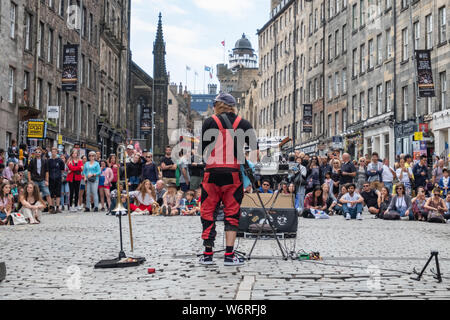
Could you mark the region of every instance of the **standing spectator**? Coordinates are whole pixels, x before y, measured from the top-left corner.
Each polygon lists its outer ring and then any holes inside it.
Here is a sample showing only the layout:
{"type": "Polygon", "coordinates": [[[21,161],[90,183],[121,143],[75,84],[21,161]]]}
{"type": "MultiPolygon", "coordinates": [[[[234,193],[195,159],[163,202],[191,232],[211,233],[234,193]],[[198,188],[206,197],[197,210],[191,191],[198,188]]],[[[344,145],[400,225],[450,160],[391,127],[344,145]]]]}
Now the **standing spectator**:
{"type": "Polygon", "coordinates": [[[412,209],[415,219],[419,221],[427,221],[428,211],[425,207],[425,205],[427,201],[425,191],[423,187],[419,187],[417,190],[417,195],[416,197],[412,199],[412,209]]]}
{"type": "Polygon", "coordinates": [[[377,152],[373,152],[372,155],[371,161],[367,166],[367,181],[371,184],[371,188],[373,189],[380,190],[381,186],[380,179],[381,181],[381,175],[383,168],[383,164],[379,161],[379,157],[377,152]]]}
{"type": "Polygon", "coordinates": [[[28,166],[28,158],[29,160],[28,148],[26,144],[21,144],[19,147],[19,161],[22,161],[25,171],[26,170],[28,166]]]}
{"type": "MultiPolygon", "coordinates": [[[[198,154],[193,151],[193,153],[191,157],[190,172],[190,189],[194,190],[200,187],[203,178],[205,165],[202,161],[202,158],[198,154]]],[[[246,155],[247,156],[248,152],[246,155]]]]}
{"type": "Polygon", "coordinates": [[[414,220],[414,214],[412,211],[412,204],[410,195],[405,193],[405,187],[402,183],[398,183],[395,188],[396,195],[392,198],[391,203],[388,208],[384,215],[384,219],[387,219],[388,216],[390,220],[391,219],[396,220],[400,219],[405,220],[414,220]]]}
{"type": "Polygon", "coordinates": [[[357,167],[356,184],[357,192],[361,192],[363,190],[363,186],[364,184],[367,180],[367,167],[365,161],[367,160],[363,157],[361,157],[359,161],[359,165],[357,167]]]}
{"type": "Polygon", "coordinates": [[[346,220],[350,220],[351,218],[359,220],[362,220],[363,203],[364,201],[363,197],[359,193],[355,192],[356,187],[354,183],[349,183],[347,187],[348,192],[341,197],[340,202],[343,204],[342,209],[346,220]]]}
{"type": "Polygon", "coordinates": [[[443,176],[440,178],[439,183],[439,187],[443,192],[443,197],[445,198],[447,195],[450,188],[450,182],[448,170],[445,167],[443,170],[443,176]]]}
{"type": "Polygon", "coordinates": [[[101,172],[99,162],[95,161],[96,153],[92,151],[89,154],[89,162],[86,162],[83,170],[83,174],[85,178],[86,186],[86,203],[85,212],[89,212],[91,204],[91,196],[94,200],[94,212],[98,212],[98,189],[99,177],[101,172]]]}
{"type": "Polygon", "coordinates": [[[307,175],[307,171],[306,167],[302,165],[302,159],[300,156],[297,160],[297,170],[296,175],[294,179],[294,181],[296,185],[296,191],[297,189],[295,208],[297,208],[299,214],[303,211],[304,205],[304,200],[306,193],[306,186],[307,182],[306,179],[307,175]]]}
{"type": "Polygon", "coordinates": [[[405,166],[408,168],[413,168],[413,159],[411,155],[406,155],[404,156],[405,162],[405,166]]]}
{"type": "Polygon", "coordinates": [[[19,150],[17,146],[16,140],[12,139],[14,140],[11,140],[11,145],[8,149],[8,160],[13,162],[16,163],[18,162],[19,158],[19,150]]]}
{"type": "Polygon", "coordinates": [[[380,197],[381,197],[379,192],[377,189],[373,189],[369,182],[365,182],[363,186],[363,190],[360,195],[364,198],[364,202],[368,209],[369,213],[376,215],[378,215],[380,211],[379,207],[380,197]]]}
{"type": "Polygon", "coordinates": [[[334,159],[332,163],[332,171],[331,178],[333,181],[333,194],[336,196],[340,191],[341,168],[341,164],[339,160],[338,159],[334,159]]]}
{"type": "Polygon", "coordinates": [[[340,184],[343,185],[341,184],[353,183],[353,180],[356,176],[356,169],[352,162],[351,161],[350,156],[348,153],[344,153],[342,156],[343,163],[341,167],[341,171],[340,184]]]}
{"type": "Polygon", "coordinates": [[[83,163],[79,158],[78,154],[79,154],[77,149],[73,149],[70,157],[67,162],[68,170],[67,180],[69,184],[70,195],[69,196],[69,210],[76,213],[79,197],[80,187],[80,183],[82,179],[83,163]]]}
{"type": "Polygon", "coordinates": [[[29,182],[26,186],[23,193],[19,198],[20,204],[21,202],[22,207],[21,211],[25,218],[28,219],[30,224],[40,224],[40,219],[41,213],[45,206],[41,198],[38,186],[31,182],[29,182]]]}
{"type": "Polygon", "coordinates": [[[394,178],[396,178],[396,174],[393,168],[389,166],[389,159],[385,158],[383,162],[382,173],[381,175],[382,181],[385,187],[387,187],[389,194],[392,194],[393,184],[394,178]]]}
{"type": "MultiPolygon", "coordinates": [[[[82,171],[82,179],[80,182],[79,197],[78,210],[82,210],[83,208],[84,198],[86,194],[86,185],[87,185],[85,177],[82,171]]],[[[87,159],[86,155],[83,155],[81,158],[83,166],[83,170],[87,160],[87,159]]]]}
{"type": "Polygon", "coordinates": [[[127,173],[128,183],[130,187],[130,191],[135,191],[139,185],[140,183],[140,179],[142,175],[142,162],[143,162],[139,153],[135,153],[132,158],[132,161],[126,164],[127,166],[127,173]]]}
{"type": "MultiPolygon", "coordinates": [[[[131,162],[133,162],[132,161],[134,157],[135,151],[133,145],[129,144],[127,147],[126,152],[126,162],[127,164],[131,162]]],[[[119,161],[121,161],[124,159],[119,159],[119,161]]]]}
{"type": "Polygon", "coordinates": [[[443,176],[443,172],[445,163],[443,159],[440,159],[439,161],[438,159],[437,166],[433,169],[432,174],[432,182],[434,186],[436,186],[440,183],[439,182],[443,176]]]}
{"type": "Polygon", "coordinates": [[[180,153],[181,158],[179,160],[177,168],[178,168],[180,174],[179,177],[179,184],[181,191],[186,192],[189,190],[190,177],[189,175],[187,154],[184,154],[182,150],[180,153]]]}
{"type": "Polygon", "coordinates": [[[155,185],[159,178],[159,176],[158,169],[156,164],[153,160],[153,156],[151,152],[147,152],[145,159],[146,161],[142,168],[142,180],[150,180],[153,185],[155,185]]]}
{"type": "Polygon", "coordinates": [[[177,167],[172,160],[171,157],[172,148],[168,145],[165,150],[165,155],[162,160],[160,166],[162,171],[162,175],[164,183],[167,185],[170,183],[174,183],[175,185],[176,181],[175,172],[177,167]]]}
{"type": "Polygon", "coordinates": [[[117,156],[115,154],[111,154],[108,159],[108,167],[110,167],[113,173],[114,177],[112,181],[111,182],[111,186],[110,190],[111,192],[117,188],[117,182],[119,175],[120,164],[119,164],[117,160],[117,156]]]}
{"type": "Polygon", "coordinates": [[[331,175],[332,170],[332,166],[329,164],[328,159],[325,155],[324,157],[321,157],[320,173],[321,179],[320,183],[323,184],[325,179],[325,175],[328,173],[330,173],[331,175]]]}
{"type": "Polygon", "coordinates": [[[0,149],[0,165],[5,165],[5,153],[4,149],[0,149]]]}
{"type": "Polygon", "coordinates": [[[413,172],[415,184],[415,189],[417,193],[417,187],[423,187],[425,188],[428,182],[428,173],[427,158],[425,155],[421,155],[423,156],[420,156],[420,161],[413,168],[413,172]]]}
{"type": "Polygon", "coordinates": [[[96,161],[99,162],[100,162],[101,158],[101,152],[100,151],[96,151],[96,161]]]}
{"type": "Polygon", "coordinates": [[[164,205],[163,204],[163,197],[167,190],[165,187],[164,181],[162,180],[158,180],[155,187],[156,197],[155,199],[160,206],[164,205]]]}
{"type": "Polygon", "coordinates": [[[317,162],[317,157],[313,157],[310,164],[308,168],[308,175],[307,180],[306,193],[312,192],[315,186],[320,186],[321,177],[320,176],[320,170],[319,166],[317,162]]]}
{"type": "Polygon", "coordinates": [[[58,148],[54,147],[51,152],[51,158],[48,160],[49,178],[50,200],[49,205],[50,206],[49,213],[60,213],[62,212],[59,207],[60,205],[60,201],[62,185],[62,173],[65,169],[65,165],[63,161],[58,157],[58,148]],[[54,198],[56,198],[56,203],[52,203],[54,198]]]}
{"type": "Polygon", "coordinates": [[[110,211],[111,205],[110,189],[113,178],[114,180],[114,175],[112,169],[108,167],[108,164],[106,160],[101,160],[100,163],[100,169],[101,171],[99,179],[99,190],[101,206],[101,211],[105,211],[105,207],[104,202],[106,196],[106,198],[107,206],[110,211]]]}
{"type": "Polygon", "coordinates": [[[403,159],[401,157],[399,163],[399,167],[396,171],[396,174],[398,178],[399,182],[403,184],[405,188],[404,192],[408,195],[412,194],[411,193],[411,184],[413,173],[411,168],[406,166],[407,162],[403,159]]]}
{"type": "Polygon", "coordinates": [[[43,198],[46,198],[48,207],[52,204],[50,194],[48,186],[49,186],[49,177],[48,164],[47,160],[42,158],[42,149],[38,146],[35,151],[35,158],[31,160],[29,164],[28,175],[28,181],[31,182],[31,181],[37,184],[39,188],[43,198]]]}
{"type": "Polygon", "coordinates": [[[66,155],[62,154],[60,157],[64,164],[64,170],[62,173],[62,177],[61,198],[61,206],[64,211],[64,207],[67,203],[67,210],[71,209],[70,208],[70,204],[69,200],[70,192],[69,181],[68,183],[67,178],[69,170],[66,159],[66,155]]]}

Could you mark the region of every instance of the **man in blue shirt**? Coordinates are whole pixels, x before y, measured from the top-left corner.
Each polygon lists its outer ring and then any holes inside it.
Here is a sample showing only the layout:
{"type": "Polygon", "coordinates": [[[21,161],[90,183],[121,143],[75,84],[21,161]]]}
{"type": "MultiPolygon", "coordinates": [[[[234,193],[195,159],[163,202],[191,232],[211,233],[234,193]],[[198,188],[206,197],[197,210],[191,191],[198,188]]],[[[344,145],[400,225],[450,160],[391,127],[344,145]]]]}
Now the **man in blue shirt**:
{"type": "Polygon", "coordinates": [[[259,187],[259,192],[262,193],[266,193],[273,194],[273,192],[270,188],[270,181],[266,179],[265,178],[262,182],[260,189],[259,187]]]}

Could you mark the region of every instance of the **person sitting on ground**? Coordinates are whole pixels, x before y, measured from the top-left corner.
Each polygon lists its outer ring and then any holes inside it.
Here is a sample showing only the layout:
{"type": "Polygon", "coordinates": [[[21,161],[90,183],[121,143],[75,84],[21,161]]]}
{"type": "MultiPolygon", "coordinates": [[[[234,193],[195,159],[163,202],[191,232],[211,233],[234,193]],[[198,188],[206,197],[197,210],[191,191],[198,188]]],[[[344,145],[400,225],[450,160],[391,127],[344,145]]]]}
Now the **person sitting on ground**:
{"type": "Polygon", "coordinates": [[[388,208],[384,214],[383,218],[387,220],[396,220],[400,219],[405,220],[414,220],[414,213],[412,212],[412,208],[411,197],[407,194],[405,194],[405,187],[402,183],[398,183],[395,187],[395,191],[396,195],[392,198],[391,203],[388,208]]]}
{"type": "Polygon", "coordinates": [[[292,195],[296,196],[295,184],[294,183],[290,183],[288,186],[288,194],[292,194],[292,195]]]}
{"type": "Polygon", "coordinates": [[[417,195],[416,197],[412,199],[412,210],[414,214],[415,220],[422,221],[426,221],[427,219],[428,214],[428,210],[424,208],[427,201],[425,190],[422,186],[417,189],[417,195]]]}
{"type": "Polygon", "coordinates": [[[428,215],[427,221],[432,222],[445,223],[446,221],[444,216],[447,211],[448,213],[448,209],[445,202],[441,197],[441,191],[438,187],[433,190],[433,196],[428,199],[424,207],[425,209],[429,210],[428,215]]]}
{"type": "MultiPolygon", "coordinates": [[[[281,188],[280,192],[281,194],[285,194],[285,195],[289,194],[288,185],[287,183],[283,182],[281,184],[281,188]]],[[[279,190],[275,191],[278,192],[278,191],[279,190]]]]}
{"type": "Polygon", "coordinates": [[[163,199],[163,205],[161,209],[162,214],[165,215],[172,216],[179,215],[178,207],[179,208],[181,204],[181,199],[178,198],[178,197],[176,184],[172,183],[169,183],[168,187],[168,191],[164,194],[163,199]]]}
{"type": "Polygon", "coordinates": [[[362,220],[362,215],[364,199],[359,193],[355,192],[356,187],[354,183],[349,183],[347,187],[348,192],[342,196],[340,200],[343,204],[342,209],[346,220],[355,219],[362,220]]]}
{"type": "Polygon", "coordinates": [[[391,202],[391,197],[392,199],[389,189],[389,187],[384,186],[381,188],[380,197],[378,198],[378,202],[379,212],[380,213],[376,214],[375,218],[383,219],[384,212],[386,211],[389,206],[391,202]]]}
{"type": "Polygon", "coordinates": [[[7,179],[8,181],[12,181],[14,174],[14,167],[15,165],[13,161],[9,161],[7,166],[3,171],[3,177],[7,179]]]}
{"type": "Polygon", "coordinates": [[[378,215],[380,211],[379,206],[380,194],[378,190],[372,188],[372,185],[376,185],[376,183],[371,184],[367,182],[363,184],[363,190],[360,195],[364,198],[364,203],[367,207],[370,214],[377,215],[378,215]]]}
{"type": "Polygon", "coordinates": [[[345,195],[348,191],[346,183],[345,185],[342,185],[339,193],[336,198],[337,202],[335,206],[334,207],[334,212],[338,215],[343,215],[343,204],[340,200],[344,194],[345,195]]]}
{"type": "Polygon", "coordinates": [[[302,215],[305,218],[317,218],[321,216],[327,216],[325,212],[327,205],[323,200],[323,189],[319,186],[315,186],[312,192],[308,193],[305,198],[304,205],[304,209],[302,215]]]}
{"type": "Polygon", "coordinates": [[[322,186],[323,194],[323,200],[326,205],[325,213],[332,215],[334,214],[334,207],[336,206],[337,202],[336,198],[334,196],[330,191],[330,186],[328,183],[324,183],[322,186]]]}
{"type": "Polygon", "coordinates": [[[11,215],[13,207],[13,197],[11,194],[11,185],[7,182],[3,182],[0,187],[0,225],[9,225],[13,224],[12,221],[12,217],[11,215]]]}
{"type": "Polygon", "coordinates": [[[147,215],[152,213],[152,205],[155,201],[156,197],[156,193],[154,187],[151,183],[151,181],[147,179],[142,182],[138,187],[137,192],[136,199],[139,205],[139,206],[134,204],[130,204],[130,208],[133,213],[138,214],[145,214],[147,215]]]}
{"type": "Polygon", "coordinates": [[[450,219],[450,193],[448,193],[445,200],[445,203],[448,210],[447,211],[444,215],[444,217],[447,221],[448,220],[450,219]]]}
{"type": "Polygon", "coordinates": [[[184,200],[184,204],[185,206],[183,210],[181,210],[181,214],[185,216],[194,216],[198,214],[199,213],[199,209],[197,203],[197,202],[194,197],[195,197],[195,192],[191,190],[187,192],[184,200]]]}
{"type": "Polygon", "coordinates": [[[29,182],[26,186],[22,195],[21,195],[19,200],[22,206],[20,211],[30,224],[40,224],[40,217],[45,206],[41,198],[39,188],[35,183],[29,182]]]}
{"type": "Polygon", "coordinates": [[[270,188],[270,181],[266,179],[263,179],[262,182],[260,189],[259,187],[259,192],[262,193],[266,193],[273,194],[273,192],[270,188]]]}
{"type": "Polygon", "coordinates": [[[156,196],[156,200],[159,206],[162,206],[163,204],[163,197],[167,190],[165,187],[165,184],[163,180],[158,180],[156,183],[155,188],[156,196]]]}
{"type": "Polygon", "coordinates": [[[450,188],[450,182],[449,173],[447,169],[445,167],[442,171],[443,175],[440,179],[439,182],[439,187],[443,192],[443,197],[445,198],[449,192],[448,192],[450,188]]]}

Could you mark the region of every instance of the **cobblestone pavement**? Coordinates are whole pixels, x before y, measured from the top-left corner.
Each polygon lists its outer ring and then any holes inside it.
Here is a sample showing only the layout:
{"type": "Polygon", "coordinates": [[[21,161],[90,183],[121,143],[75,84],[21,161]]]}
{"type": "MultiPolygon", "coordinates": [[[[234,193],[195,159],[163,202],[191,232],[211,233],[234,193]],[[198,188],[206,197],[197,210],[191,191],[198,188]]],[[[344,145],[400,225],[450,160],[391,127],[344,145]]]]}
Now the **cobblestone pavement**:
{"type": "MultiPolygon", "coordinates": [[[[450,299],[450,224],[437,224],[403,221],[385,221],[373,219],[366,214],[363,221],[346,221],[340,216],[325,220],[300,219],[296,250],[319,251],[324,259],[320,262],[306,261],[282,261],[275,240],[258,241],[252,260],[242,267],[224,267],[222,254],[216,254],[216,265],[205,267],[198,264],[196,254],[202,251],[200,217],[162,217],[132,216],[135,252],[130,252],[128,217],[124,217],[124,250],[130,256],[144,256],[147,261],[139,267],[109,270],[93,269],[98,260],[116,257],[119,250],[117,218],[100,213],[66,213],[56,215],[44,215],[40,225],[0,227],[1,260],[7,263],[7,279],[0,284],[0,296],[5,299],[280,299],[450,299]],[[412,268],[422,269],[432,249],[439,250],[441,269],[445,276],[442,283],[437,283],[428,269],[420,282],[410,280],[412,268]],[[156,268],[156,274],[147,274],[148,267],[156,268]]],[[[253,244],[252,240],[240,240],[239,250],[248,252],[253,244]]],[[[218,223],[217,249],[223,246],[223,224],[218,223]]],[[[286,244],[293,248],[294,240],[287,240],[286,244]]]]}

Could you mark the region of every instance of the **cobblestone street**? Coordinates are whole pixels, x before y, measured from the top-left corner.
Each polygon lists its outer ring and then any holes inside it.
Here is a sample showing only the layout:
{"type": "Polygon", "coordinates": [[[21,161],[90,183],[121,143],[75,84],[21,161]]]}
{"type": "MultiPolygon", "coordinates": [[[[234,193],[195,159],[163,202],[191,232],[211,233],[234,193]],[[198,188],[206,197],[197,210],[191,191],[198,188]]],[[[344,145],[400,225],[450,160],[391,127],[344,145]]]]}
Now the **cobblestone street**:
{"type": "MultiPolygon", "coordinates": [[[[4,299],[303,299],[450,299],[449,271],[450,267],[450,224],[436,224],[402,221],[385,221],[373,219],[366,214],[363,221],[346,221],[341,217],[333,217],[329,220],[299,220],[299,232],[295,250],[319,251],[324,259],[320,262],[284,261],[276,256],[280,255],[275,241],[261,241],[257,243],[253,259],[243,267],[223,267],[223,254],[216,254],[216,266],[205,267],[198,264],[196,254],[202,252],[201,229],[199,217],[161,217],[133,216],[134,254],[130,252],[128,225],[128,217],[124,217],[124,249],[128,256],[143,256],[148,260],[139,267],[108,270],[94,269],[95,263],[102,259],[114,258],[119,251],[118,226],[117,218],[100,213],[65,213],[56,215],[44,215],[41,225],[4,227],[0,228],[1,260],[7,263],[7,279],[0,284],[0,295],[4,299]],[[430,271],[431,263],[420,283],[409,279],[414,266],[420,271],[433,248],[439,251],[441,270],[445,277],[442,283],[437,283],[430,271]],[[155,274],[146,274],[149,267],[157,269],[155,274]]],[[[253,241],[241,239],[238,250],[248,252],[253,241]]],[[[216,249],[222,248],[223,224],[219,223],[216,249]]],[[[292,247],[292,240],[285,243],[292,247]]]]}

